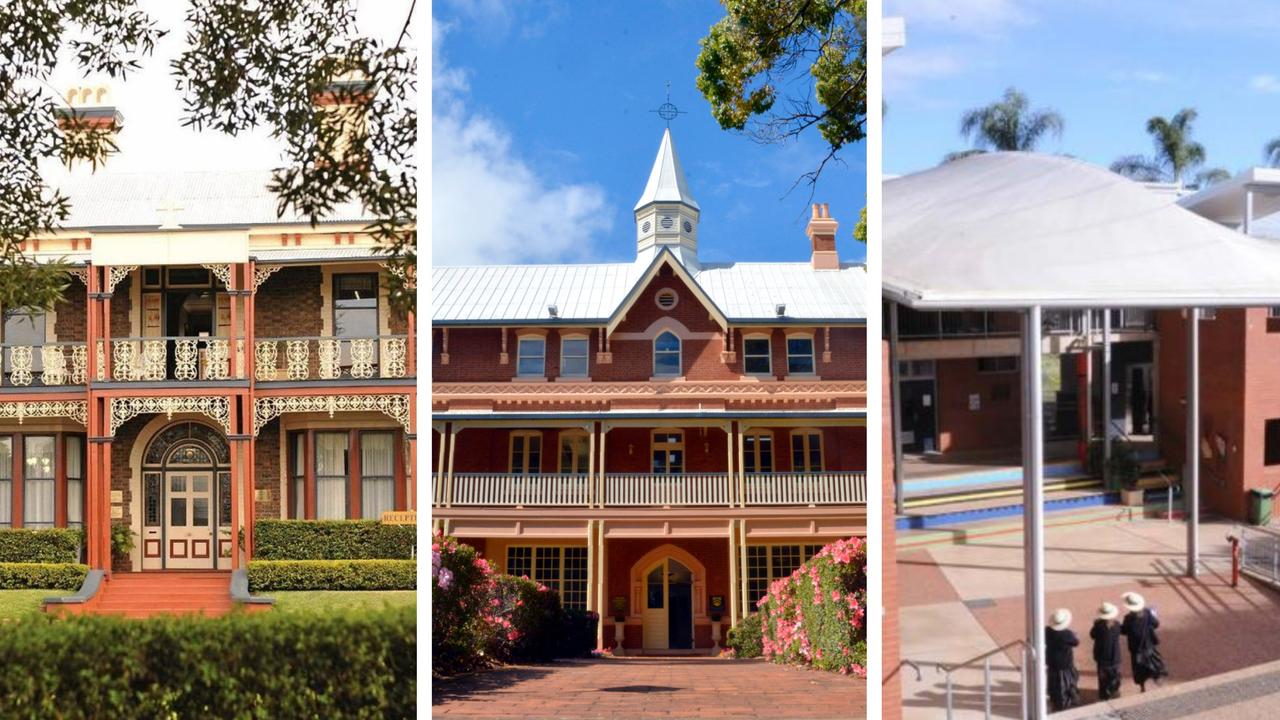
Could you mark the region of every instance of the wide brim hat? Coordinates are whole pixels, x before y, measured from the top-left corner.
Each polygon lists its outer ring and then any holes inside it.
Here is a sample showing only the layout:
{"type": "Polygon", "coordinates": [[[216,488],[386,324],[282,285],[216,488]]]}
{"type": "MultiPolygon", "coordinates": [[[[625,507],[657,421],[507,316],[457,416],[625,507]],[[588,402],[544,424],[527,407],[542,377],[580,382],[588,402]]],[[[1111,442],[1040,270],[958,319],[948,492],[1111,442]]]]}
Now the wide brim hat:
{"type": "Polygon", "coordinates": [[[1135,592],[1128,592],[1123,595],[1123,601],[1125,606],[1129,611],[1138,612],[1142,611],[1145,607],[1145,600],[1142,595],[1135,592]]]}
{"type": "Polygon", "coordinates": [[[1118,608],[1114,605],[1108,602],[1103,602],[1099,608],[1098,613],[1098,618],[1102,620],[1112,620],[1117,618],[1119,614],[1118,608]]]}
{"type": "Polygon", "coordinates": [[[1060,608],[1053,613],[1050,619],[1050,628],[1057,631],[1065,630],[1071,623],[1072,619],[1072,614],[1068,609],[1060,608]]]}

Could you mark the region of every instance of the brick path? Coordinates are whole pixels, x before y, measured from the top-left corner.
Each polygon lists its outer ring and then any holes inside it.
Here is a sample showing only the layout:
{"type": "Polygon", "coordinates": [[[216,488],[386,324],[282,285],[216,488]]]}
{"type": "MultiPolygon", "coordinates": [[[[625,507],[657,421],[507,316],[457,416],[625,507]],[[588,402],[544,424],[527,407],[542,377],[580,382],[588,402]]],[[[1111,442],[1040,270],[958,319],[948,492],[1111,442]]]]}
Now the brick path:
{"type": "Polygon", "coordinates": [[[649,718],[715,718],[821,720],[843,720],[866,717],[866,685],[863,679],[770,664],[759,660],[727,660],[707,658],[620,658],[558,662],[552,665],[507,667],[454,680],[433,683],[433,716],[476,720],[484,718],[533,720],[554,718],[566,720],[627,720],[649,718]]]}

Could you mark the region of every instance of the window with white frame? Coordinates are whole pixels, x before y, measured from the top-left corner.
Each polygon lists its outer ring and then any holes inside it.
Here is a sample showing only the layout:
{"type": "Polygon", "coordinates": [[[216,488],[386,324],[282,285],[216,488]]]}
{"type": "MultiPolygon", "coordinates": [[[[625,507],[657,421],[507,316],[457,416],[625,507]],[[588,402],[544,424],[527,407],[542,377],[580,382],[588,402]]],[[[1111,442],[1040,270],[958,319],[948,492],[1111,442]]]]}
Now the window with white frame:
{"type": "Polygon", "coordinates": [[[588,567],[587,548],[583,546],[507,546],[506,574],[518,577],[528,577],[560,595],[562,607],[586,610],[588,591],[587,577],[588,567]]]}
{"type": "Polygon", "coordinates": [[[361,512],[364,519],[379,520],[384,512],[395,510],[395,441],[394,434],[390,432],[361,432],[360,436],[361,482],[361,512]]]}
{"type": "Polygon", "coordinates": [[[545,338],[538,336],[526,336],[518,338],[517,349],[517,375],[521,377],[540,377],[545,375],[545,338]]]}
{"type": "Polygon", "coordinates": [[[823,470],[822,434],[817,430],[802,430],[793,432],[791,437],[792,445],[792,471],[803,473],[817,473],[823,470]]]}
{"type": "Polygon", "coordinates": [[[338,520],[347,518],[347,477],[349,466],[349,445],[350,435],[346,432],[316,432],[315,439],[316,519],[325,520],[338,520]]]}
{"type": "Polygon", "coordinates": [[[511,434],[509,463],[510,473],[518,475],[526,475],[541,474],[541,433],[537,431],[518,431],[511,434]]]}
{"type": "Polygon", "coordinates": [[[665,377],[680,376],[682,371],[681,354],[681,341],[675,334],[669,331],[664,331],[654,341],[653,359],[654,377],[665,377]]]}
{"type": "Polygon", "coordinates": [[[586,377],[589,373],[589,340],[584,337],[569,336],[561,339],[560,374],[565,377],[586,377]]]}
{"type": "Polygon", "coordinates": [[[25,527],[38,528],[53,528],[55,523],[55,473],[56,457],[54,436],[40,436],[28,435],[23,438],[24,471],[24,485],[23,492],[24,510],[23,523],[25,527]]]}
{"type": "Polygon", "coordinates": [[[84,439],[78,435],[65,435],[65,441],[67,488],[67,525],[73,527],[83,525],[83,494],[84,472],[84,439]]]}
{"type": "Polygon", "coordinates": [[[797,545],[783,544],[773,545],[750,545],[746,547],[747,558],[746,579],[748,598],[748,611],[755,611],[757,602],[768,592],[768,587],[772,581],[789,576],[801,565],[822,549],[822,545],[813,544],[797,545]]]}
{"type": "Polygon", "coordinates": [[[748,473],[773,473],[773,461],[772,432],[768,430],[751,430],[743,435],[743,470],[748,473]]]}
{"type": "Polygon", "coordinates": [[[743,343],[744,367],[745,373],[751,375],[768,375],[772,373],[770,339],[767,337],[745,337],[743,343]]]}
{"type": "Polygon", "coordinates": [[[11,526],[13,521],[12,510],[13,478],[13,436],[2,436],[0,440],[0,526],[11,526]]]}
{"type": "Polygon", "coordinates": [[[651,451],[652,461],[652,473],[660,475],[678,475],[683,473],[684,467],[684,452],[683,431],[654,431],[652,435],[651,451]]]}
{"type": "Polygon", "coordinates": [[[813,338],[809,336],[794,336],[787,337],[788,374],[797,375],[811,375],[815,373],[814,350],[813,338]]]}
{"type": "Polygon", "coordinates": [[[586,475],[589,471],[590,451],[590,436],[586,431],[578,430],[560,431],[559,440],[560,444],[559,463],[559,473],[564,474],[586,475]]]}

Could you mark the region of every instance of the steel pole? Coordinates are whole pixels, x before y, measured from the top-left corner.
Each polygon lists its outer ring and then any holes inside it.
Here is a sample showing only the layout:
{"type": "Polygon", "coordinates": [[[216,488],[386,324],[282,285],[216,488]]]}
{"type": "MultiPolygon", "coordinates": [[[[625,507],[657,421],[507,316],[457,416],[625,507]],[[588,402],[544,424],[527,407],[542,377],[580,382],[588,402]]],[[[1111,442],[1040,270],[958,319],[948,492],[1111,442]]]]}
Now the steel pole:
{"type": "Polygon", "coordinates": [[[1025,601],[1027,605],[1027,641],[1033,650],[1027,697],[1033,720],[1044,720],[1048,715],[1046,692],[1044,598],[1043,413],[1043,403],[1041,329],[1042,311],[1041,306],[1033,306],[1025,314],[1023,361],[1024,411],[1023,462],[1024,490],[1025,601]]]}
{"type": "Polygon", "coordinates": [[[896,514],[901,515],[905,513],[903,483],[903,470],[902,465],[903,455],[900,422],[902,417],[900,379],[898,365],[899,326],[898,303],[891,301],[889,307],[890,323],[889,370],[892,379],[891,392],[891,413],[894,469],[893,476],[896,514]]]}
{"type": "Polygon", "coordinates": [[[1112,412],[1111,398],[1112,378],[1111,325],[1111,315],[1109,309],[1103,309],[1103,383],[1102,404],[1103,426],[1103,474],[1104,484],[1109,490],[1110,486],[1110,472],[1109,463],[1111,456],[1111,434],[1112,412]]]}
{"type": "Polygon", "coordinates": [[[1183,476],[1186,480],[1187,516],[1187,538],[1186,547],[1187,577],[1198,576],[1199,546],[1198,538],[1199,522],[1199,358],[1199,308],[1189,308],[1187,313],[1188,319],[1187,344],[1187,365],[1186,470],[1183,476]]]}

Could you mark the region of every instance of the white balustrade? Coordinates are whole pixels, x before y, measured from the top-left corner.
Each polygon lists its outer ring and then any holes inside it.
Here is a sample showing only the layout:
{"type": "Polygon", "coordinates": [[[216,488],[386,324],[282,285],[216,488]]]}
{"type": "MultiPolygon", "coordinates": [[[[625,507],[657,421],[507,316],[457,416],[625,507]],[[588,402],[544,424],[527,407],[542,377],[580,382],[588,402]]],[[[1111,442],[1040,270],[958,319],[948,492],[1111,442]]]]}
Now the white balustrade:
{"type": "Polygon", "coordinates": [[[403,378],[408,376],[407,361],[407,338],[403,336],[386,336],[378,338],[359,338],[307,337],[257,339],[254,344],[255,364],[255,380],[262,382],[284,380],[291,381],[387,378],[403,378]]]}
{"type": "Polygon", "coordinates": [[[1,345],[4,364],[4,385],[12,387],[84,385],[87,377],[87,349],[84,343],[68,343],[64,342],[41,345],[1,345]]]}
{"type": "Polygon", "coordinates": [[[643,474],[605,474],[605,504],[613,506],[663,506],[730,505],[729,476],[724,473],[688,473],[667,475],[643,474]]]}
{"type": "Polygon", "coordinates": [[[866,504],[866,477],[864,472],[819,472],[815,473],[748,473],[745,477],[745,505],[781,505],[866,504]]]}
{"type": "Polygon", "coordinates": [[[519,475],[503,473],[467,473],[453,475],[453,505],[512,506],[583,506],[588,505],[589,475],[551,474],[519,475]]]}

